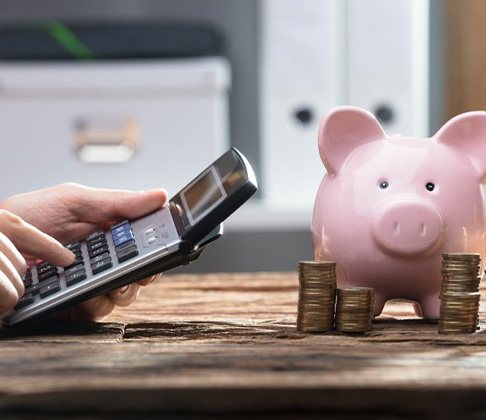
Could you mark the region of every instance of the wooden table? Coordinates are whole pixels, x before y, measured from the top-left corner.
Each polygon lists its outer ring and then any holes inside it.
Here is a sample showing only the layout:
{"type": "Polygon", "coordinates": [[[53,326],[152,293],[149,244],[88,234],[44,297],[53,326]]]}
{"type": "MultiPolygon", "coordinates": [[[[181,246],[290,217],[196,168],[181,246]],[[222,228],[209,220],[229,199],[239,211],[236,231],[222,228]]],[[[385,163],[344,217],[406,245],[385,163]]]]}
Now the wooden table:
{"type": "Polygon", "coordinates": [[[0,345],[0,416],[51,418],[54,414],[83,418],[95,416],[130,417],[140,414],[156,417],[165,416],[238,418],[253,414],[298,418],[304,413],[319,418],[321,413],[328,413],[330,418],[351,418],[359,414],[392,418],[407,416],[441,418],[456,418],[465,412],[482,418],[486,412],[486,333],[482,331],[473,335],[437,335],[437,325],[412,317],[403,306],[387,307],[394,315],[381,316],[370,333],[362,336],[345,335],[335,332],[316,335],[298,333],[295,329],[297,290],[297,275],[293,273],[260,273],[254,274],[166,275],[160,282],[145,289],[137,302],[129,307],[116,310],[104,323],[77,323],[45,322],[22,330],[2,333],[0,345]]]}

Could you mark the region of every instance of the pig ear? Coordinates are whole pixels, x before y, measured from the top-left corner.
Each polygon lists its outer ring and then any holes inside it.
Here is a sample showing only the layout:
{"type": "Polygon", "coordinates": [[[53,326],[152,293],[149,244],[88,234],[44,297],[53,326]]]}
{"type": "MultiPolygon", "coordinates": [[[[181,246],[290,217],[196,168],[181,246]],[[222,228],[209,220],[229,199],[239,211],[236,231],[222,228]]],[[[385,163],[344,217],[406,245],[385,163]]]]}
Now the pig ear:
{"type": "Polygon", "coordinates": [[[484,179],[486,172],[486,112],[480,111],[474,111],[461,114],[451,119],[435,134],[434,139],[439,143],[447,145],[469,158],[472,164],[477,171],[481,179],[484,179]]]}
{"type": "Polygon", "coordinates": [[[386,138],[385,134],[379,123],[372,114],[360,108],[354,107],[339,107],[333,109],[325,115],[320,124],[318,137],[319,151],[322,160],[329,174],[338,172],[344,162],[351,153],[357,148],[366,143],[386,138]]]}

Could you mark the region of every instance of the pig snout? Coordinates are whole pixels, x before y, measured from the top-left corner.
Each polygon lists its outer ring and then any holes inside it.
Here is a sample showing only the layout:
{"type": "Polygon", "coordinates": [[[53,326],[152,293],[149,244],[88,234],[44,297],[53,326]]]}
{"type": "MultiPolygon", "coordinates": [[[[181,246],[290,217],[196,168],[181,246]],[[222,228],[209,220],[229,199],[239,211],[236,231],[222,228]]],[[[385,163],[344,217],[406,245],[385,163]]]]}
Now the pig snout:
{"type": "Polygon", "coordinates": [[[424,201],[394,201],[377,207],[374,211],[372,227],[372,233],[375,240],[380,247],[387,253],[402,255],[408,255],[427,254],[433,250],[443,241],[445,230],[445,226],[442,217],[433,206],[424,201]]]}

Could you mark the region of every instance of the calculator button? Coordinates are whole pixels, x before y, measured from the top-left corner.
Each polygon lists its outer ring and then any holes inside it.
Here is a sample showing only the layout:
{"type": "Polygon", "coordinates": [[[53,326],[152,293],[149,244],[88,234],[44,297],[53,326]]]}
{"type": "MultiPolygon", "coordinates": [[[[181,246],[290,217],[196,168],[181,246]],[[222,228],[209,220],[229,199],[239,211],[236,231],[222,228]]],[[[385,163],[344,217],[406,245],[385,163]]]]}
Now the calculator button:
{"type": "Polygon", "coordinates": [[[28,287],[32,285],[33,281],[32,278],[24,278],[23,282],[24,286],[24,287],[28,287]]]}
{"type": "Polygon", "coordinates": [[[120,252],[127,248],[129,248],[135,245],[135,240],[131,240],[115,248],[117,252],[120,252]]]}
{"type": "Polygon", "coordinates": [[[39,291],[40,287],[40,283],[35,284],[37,285],[33,285],[25,288],[25,294],[26,294],[30,293],[35,294],[39,291]]]}
{"type": "Polygon", "coordinates": [[[59,269],[55,266],[51,266],[47,268],[45,268],[42,270],[38,271],[38,277],[40,277],[44,276],[53,272],[57,272],[58,270],[59,269]]]}
{"type": "Polygon", "coordinates": [[[94,232],[87,237],[86,240],[88,242],[89,242],[96,239],[100,237],[104,237],[105,232],[103,230],[99,230],[99,231],[94,232]]]}
{"type": "Polygon", "coordinates": [[[97,274],[108,269],[112,267],[112,263],[111,258],[110,258],[103,260],[91,265],[92,270],[93,274],[97,274]]]}
{"type": "Polygon", "coordinates": [[[23,278],[23,282],[25,283],[26,282],[30,282],[28,281],[32,282],[32,274],[30,270],[28,270],[23,278]]]}
{"type": "Polygon", "coordinates": [[[70,286],[79,282],[80,281],[84,280],[87,278],[86,273],[87,272],[83,269],[66,276],[66,282],[67,286],[70,286]]]}
{"type": "Polygon", "coordinates": [[[102,247],[108,243],[104,240],[97,242],[88,245],[88,252],[90,252],[99,248],[102,247]]]}
{"type": "Polygon", "coordinates": [[[40,292],[39,293],[41,298],[47,297],[60,290],[60,283],[58,282],[52,282],[40,288],[40,292]]]}
{"type": "Polygon", "coordinates": [[[104,234],[91,240],[87,242],[88,247],[95,244],[95,243],[102,242],[106,241],[106,238],[104,234]]]}
{"type": "Polygon", "coordinates": [[[37,267],[37,272],[39,276],[47,272],[49,272],[54,269],[58,269],[56,267],[50,264],[46,265],[41,266],[43,267],[37,267]]]}
{"type": "Polygon", "coordinates": [[[72,250],[72,251],[76,257],[81,256],[82,256],[82,252],[80,248],[78,249],[72,250]]]}
{"type": "Polygon", "coordinates": [[[93,264],[94,264],[105,259],[109,259],[110,258],[110,254],[107,252],[104,253],[99,255],[98,255],[90,259],[90,263],[93,264]]]}
{"type": "Polygon", "coordinates": [[[82,264],[78,264],[78,265],[71,267],[67,269],[65,269],[64,274],[65,272],[65,276],[67,276],[80,270],[84,269],[84,265],[82,264]]]}
{"type": "Polygon", "coordinates": [[[131,226],[129,225],[127,225],[115,231],[112,231],[112,237],[118,237],[123,236],[132,232],[131,226]]]}
{"type": "Polygon", "coordinates": [[[129,229],[131,229],[131,225],[130,223],[126,223],[121,225],[120,225],[111,229],[112,233],[113,234],[129,229]]]}
{"type": "Polygon", "coordinates": [[[131,230],[131,228],[130,224],[124,224],[126,225],[122,225],[114,229],[112,229],[112,235],[118,235],[120,234],[131,230]]]}
{"type": "Polygon", "coordinates": [[[114,235],[113,240],[115,247],[118,247],[129,241],[134,240],[134,237],[132,232],[131,231],[121,236],[115,236],[114,235]]]}
{"type": "Polygon", "coordinates": [[[129,223],[129,221],[127,220],[122,220],[116,223],[116,224],[112,226],[112,230],[124,225],[128,225],[129,223]]]}
{"type": "Polygon", "coordinates": [[[132,246],[120,251],[117,250],[117,252],[118,262],[121,263],[138,255],[139,255],[136,245],[132,245],[132,246]]]}
{"type": "Polygon", "coordinates": [[[26,293],[28,294],[23,294],[25,295],[21,297],[18,303],[15,307],[15,310],[21,309],[22,308],[33,303],[34,301],[34,295],[31,293],[26,293]]]}
{"type": "Polygon", "coordinates": [[[39,276],[38,279],[39,282],[47,282],[51,280],[49,279],[58,278],[59,276],[59,272],[58,274],[57,270],[54,272],[50,272],[46,273],[42,276],[39,276]]]}
{"type": "Polygon", "coordinates": [[[47,262],[43,262],[41,263],[36,266],[37,270],[38,271],[44,268],[44,267],[51,266],[51,264],[47,262]]]}
{"type": "Polygon", "coordinates": [[[80,254],[80,256],[76,256],[76,258],[74,262],[68,266],[64,267],[65,270],[75,266],[79,264],[83,263],[83,258],[80,254]]]}
{"type": "Polygon", "coordinates": [[[108,245],[105,245],[103,246],[93,250],[88,253],[90,258],[92,258],[103,253],[108,251],[109,250],[108,245]]]}
{"type": "Polygon", "coordinates": [[[66,245],[66,248],[74,252],[81,249],[80,248],[81,246],[79,242],[75,242],[77,243],[73,243],[66,245]]]}

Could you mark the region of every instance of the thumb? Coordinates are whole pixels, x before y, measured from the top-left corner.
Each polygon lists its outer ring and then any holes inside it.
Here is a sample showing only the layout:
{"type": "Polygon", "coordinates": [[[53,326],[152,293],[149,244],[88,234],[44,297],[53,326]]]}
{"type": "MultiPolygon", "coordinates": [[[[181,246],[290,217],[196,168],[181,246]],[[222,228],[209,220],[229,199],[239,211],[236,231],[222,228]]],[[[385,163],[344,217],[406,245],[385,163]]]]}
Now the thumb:
{"type": "Polygon", "coordinates": [[[81,203],[78,210],[84,214],[79,214],[81,219],[94,223],[102,223],[123,218],[135,219],[161,208],[167,201],[167,194],[165,190],[161,189],[156,189],[144,191],[136,191],[114,190],[89,188],[82,186],[78,186],[78,202],[81,203]]]}

